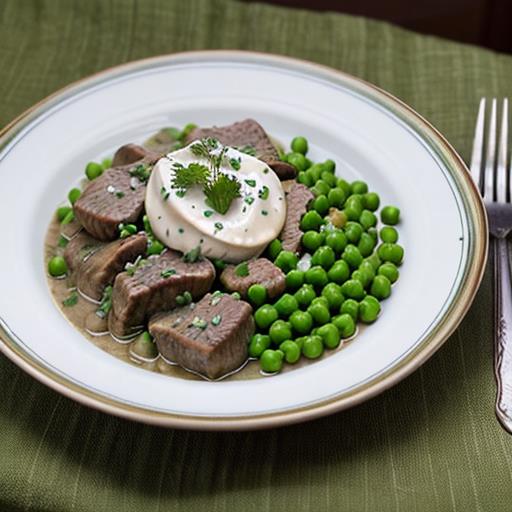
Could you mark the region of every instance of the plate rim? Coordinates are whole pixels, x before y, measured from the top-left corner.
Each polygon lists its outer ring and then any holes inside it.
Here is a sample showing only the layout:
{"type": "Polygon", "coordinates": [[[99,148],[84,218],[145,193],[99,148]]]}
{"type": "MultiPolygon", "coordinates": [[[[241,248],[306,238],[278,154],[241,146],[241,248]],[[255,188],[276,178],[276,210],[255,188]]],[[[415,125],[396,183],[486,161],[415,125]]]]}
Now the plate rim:
{"type": "Polygon", "coordinates": [[[354,82],[380,104],[403,120],[407,120],[424,139],[437,148],[461,192],[461,197],[471,215],[469,227],[474,230],[469,249],[469,263],[458,293],[453,299],[445,315],[418,346],[396,364],[376,378],[353,390],[345,391],[342,396],[336,396],[300,407],[260,414],[248,414],[240,416],[199,416],[158,411],[120,402],[78,385],[55,373],[27,354],[20,348],[15,334],[0,321],[0,351],[24,371],[45,385],[83,405],[124,418],[160,426],[199,430],[248,430],[273,427],[310,420],[348,408],[367,400],[388,389],[409,375],[423,364],[440,348],[461,322],[472,303],[484,274],[488,250],[488,225],[483,202],[465,163],[448,141],[433,125],[411,107],[390,93],[366,81],[347,73],[327,66],[302,59],[269,53],[239,50],[199,50],[159,55],[137,60],[110,67],[68,84],[34,104],[0,130],[0,149],[22,128],[42,109],[54,100],[113,75],[120,74],[155,64],[191,59],[200,60],[216,59],[226,61],[245,58],[252,62],[262,61],[298,67],[307,74],[321,73],[346,82],[354,82]]]}

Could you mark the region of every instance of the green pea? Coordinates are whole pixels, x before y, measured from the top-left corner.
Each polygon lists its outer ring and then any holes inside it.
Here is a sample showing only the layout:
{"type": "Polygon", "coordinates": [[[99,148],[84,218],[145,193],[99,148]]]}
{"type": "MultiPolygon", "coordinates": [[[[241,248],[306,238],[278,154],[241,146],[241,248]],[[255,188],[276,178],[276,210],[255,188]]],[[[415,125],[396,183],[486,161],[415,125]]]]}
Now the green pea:
{"type": "Polygon", "coordinates": [[[320,265],[322,267],[327,270],[331,268],[335,261],[336,257],[333,249],[326,245],[318,248],[312,256],[311,260],[311,264],[314,266],[320,265]]]}
{"type": "Polygon", "coordinates": [[[355,245],[351,244],[347,245],[342,254],[342,259],[346,261],[352,268],[357,268],[361,264],[363,260],[363,256],[361,254],[359,250],[355,245]]]}
{"type": "Polygon", "coordinates": [[[292,294],[285,293],[275,302],[274,306],[278,312],[281,317],[287,317],[293,313],[294,311],[298,310],[299,306],[296,298],[292,294]]]}
{"type": "Polygon", "coordinates": [[[254,334],[251,338],[249,345],[248,350],[249,357],[255,358],[259,358],[265,350],[269,348],[271,341],[270,336],[261,334],[254,334]]]}
{"type": "Polygon", "coordinates": [[[344,190],[338,187],[336,187],[331,189],[328,193],[327,199],[330,206],[338,208],[342,208],[345,202],[346,196],[344,190]]]}
{"type": "Polygon", "coordinates": [[[314,230],[318,230],[321,225],[324,224],[324,220],[317,211],[313,210],[306,212],[301,221],[300,226],[301,230],[304,231],[314,230]]]}
{"type": "Polygon", "coordinates": [[[268,253],[271,260],[274,261],[282,250],[282,244],[280,240],[276,239],[269,244],[268,249],[268,253]]]}
{"type": "Polygon", "coordinates": [[[335,163],[333,160],[329,159],[324,162],[323,163],[322,165],[325,171],[326,171],[333,174],[335,171],[335,163]]]}
{"type": "Polygon", "coordinates": [[[368,192],[368,185],[363,181],[357,180],[352,182],[350,186],[352,195],[353,194],[364,194],[368,192]]]}
{"type": "Polygon", "coordinates": [[[358,222],[350,221],[345,225],[344,229],[347,240],[353,244],[357,243],[360,239],[363,233],[363,228],[358,222]]]}
{"type": "Polygon", "coordinates": [[[371,255],[375,247],[376,243],[373,237],[369,234],[365,232],[366,233],[362,233],[362,234],[357,246],[362,256],[366,257],[371,255]]]}
{"type": "Polygon", "coordinates": [[[370,299],[370,296],[368,296],[360,302],[359,309],[359,318],[362,322],[367,323],[373,323],[377,318],[380,312],[381,308],[380,303],[374,298],[370,299]]]}
{"type": "Polygon", "coordinates": [[[388,298],[391,294],[391,283],[389,279],[383,275],[377,275],[374,279],[371,285],[370,291],[372,295],[378,299],[382,300],[388,298]]]}
{"type": "Polygon", "coordinates": [[[370,263],[376,272],[382,262],[377,253],[375,253],[370,256],[364,259],[366,260],[363,261],[366,261],[370,263]]]}
{"type": "Polygon", "coordinates": [[[154,239],[152,240],[151,240],[146,250],[147,255],[156,255],[161,254],[165,247],[164,246],[159,240],[154,239]]]}
{"type": "Polygon", "coordinates": [[[259,284],[253,284],[248,288],[247,295],[250,302],[255,306],[261,306],[266,302],[267,298],[267,289],[263,285],[259,284]]]}
{"type": "Polygon", "coordinates": [[[257,326],[262,329],[266,329],[277,320],[279,315],[276,309],[272,305],[266,304],[259,307],[254,314],[254,319],[257,326]]]}
{"type": "Polygon", "coordinates": [[[48,265],[48,270],[49,274],[53,277],[61,277],[67,273],[68,269],[65,259],[61,256],[54,256],[49,260],[48,265]]]}
{"type": "Polygon", "coordinates": [[[316,298],[316,294],[312,285],[310,284],[304,284],[299,289],[294,295],[300,307],[306,307],[316,298]]]}
{"type": "Polygon", "coordinates": [[[384,224],[391,225],[396,225],[399,221],[400,213],[400,209],[394,206],[384,206],[381,211],[381,219],[384,224]]]}
{"type": "Polygon", "coordinates": [[[302,334],[306,334],[310,332],[313,324],[313,319],[310,313],[306,311],[297,310],[293,312],[290,316],[289,321],[292,327],[297,333],[302,334]]]}
{"type": "Polygon", "coordinates": [[[311,230],[312,231],[307,231],[303,234],[302,239],[302,246],[310,252],[312,253],[321,246],[324,242],[325,237],[324,232],[319,232],[311,230]]]}
{"type": "Polygon", "coordinates": [[[378,275],[382,275],[388,278],[391,283],[393,283],[397,281],[399,277],[399,271],[396,266],[393,263],[389,262],[385,262],[379,267],[378,272],[377,270],[378,275]]]}
{"type": "Polygon", "coordinates": [[[291,338],[292,334],[291,327],[289,323],[282,320],[277,320],[272,323],[269,330],[269,334],[272,341],[277,344],[281,343],[281,342],[291,338]]]}
{"type": "Polygon", "coordinates": [[[324,170],[323,166],[320,164],[313,164],[307,171],[307,172],[310,176],[313,182],[313,184],[317,182],[320,178],[322,173],[324,170]]]}
{"type": "Polygon", "coordinates": [[[331,310],[335,309],[339,310],[344,300],[344,297],[341,291],[340,285],[333,282],[331,282],[324,287],[322,291],[322,297],[325,297],[331,310]]]}
{"type": "Polygon", "coordinates": [[[367,230],[367,234],[369,234],[373,239],[375,243],[376,245],[378,241],[378,233],[376,228],[374,227],[372,227],[367,230]]]}
{"type": "Polygon", "coordinates": [[[363,210],[362,202],[359,196],[350,196],[346,201],[344,206],[344,210],[348,220],[358,221],[360,217],[363,210]]]}
{"type": "Polygon", "coordinates": [[[342,260],[337,260],[328,272],[328,279],[333,282],[338,284],[342,284],[349,278],[350,274],[350,270],[349,266],[346,261],[342,260]]]}
{"type": "Polygon", "coordinates": [[[305,156],[302,154],[297,152],[293,152],[288,154],[286,158],[287,162],[296,168],[298,172],[302,171],[305,171],[307,167],[307,162],[305,156]]]}
{"type": "Polygon", "coordinates": [[[72,188],[68,194],[68,198],[71,204],[74,205],[74,204],[78,199],[81,195],[81,193],[80,189],[76,188],[72,188]]]}
{"type": "Polygon", "coordinates": [[[319,179],[311,189],[315,196],[323,195],[327,196],[331,188],[330,187],[327,182],[321,179],[319,179]]]}
{"type": "Polygon", "coordinates": [[[322,306],[329,309],[329,303],[326,297],[321,295],[321,296],[316,297],[311,303],[311,305],[321,304],[322,306]]]}
{"type": "Polygon", "coordinates": [[[354,320],[355,321],[357,321],[359,308],[359,304],[356,300],[352,299],[349,299],[345,300],[340,309],[340,313],[343,314],[347,314],[351,316],[354,320]]]}
{"type": "Polygon", "coordinates": [[[353,316],[347,313],[343,313],[333,318],[332,322],[337,328],[341,337],[346,339],[354,335],[356,331],[356,323],[357,315],[355,320],[353,316]]]}
{"type": "Polygon", "coordinates": [[[335,324],[329,323],[318,328],[316,334],[321,337],[323,342],[324,346],[328,348],[333,349],[339,346],[341,340],[339,331],[335,324]]]}
{"type": "Polygon", "coordinates": [[[295,342],[291,340],[286,340],[279,345],[279,349],[284,353],[284,358],[287,363],[292,364],[296,363],[300,359],[301,353],[301,347],[295,342]]]}
{"type": "Polygon", "coordinates": [[[284,353],[279,350],[275,350],[267,349],[261,354],[260,361],[260,366],[262,371],[266,373],[274,373],[278,372],[282,369],[283,363],[284,353]]]}
{"type": "Polygon", "coordinates": [[[381,240],[385,243],[396,243],[398,240],[399,236],[397,231],[394,227],[388,226],[384,226],[380,231],[380,236],[381,240]]]}
{"type": "Polygon", "coordinates": [[[363,285],[364,289],[365,288],[370,284],[371,280],[368,275],[360,270],[356,269],[352,274],[350,279],[357,280],[363,285]]]}
{"type": "Polygon", "coordinates": [[[344,296],[350,298],[357,300],[361,300],[364,297],[365,293],[363,286],[361,282],[355,279],[350,279],[341,285],[341,291],[344,296]]]}
{"type": "Polygon", "coordinates": [[[323,171],[321,174],[321,179],[327,183],[330,187],[336,187],[337,179],[335,175],[327,171],[323,171]]]}
{"type": "Polygon", "coordinates": [[[345,179],[341,178],[340,177],[337,181],[337,187],[341,188],[345,193],[346,197],[350,196],[351,194],[351,190],[350,185],[345,179]]]}
{"type": "Polygon", "coordinates": [[[376,211],[378,208],[380,204],[380,198],[378,194],[374,192],[368,192],[363,195],[363,207],[371,211],[376,211]]]}
{"type": "Polygon", "coordinates": [[[299,183],[303,184],[308,187],[309,187],[313,186],[314,182],[313,177],[309,173],[305,171],[302,171],[298,173],[297,180],[299,183]]]}
{"type": "Polygon", "coordinates": [[[274,264],[286,273],[291,270],[296,268],[298,261],[298,257],[294,252],[282,250],[279,254],[275,260],[274,264]]]}
{"type": "Polygon", "coordinates": [[[327,274],[325,269],[320,266],[313,266],[305,272],[305,282],[312,285],[320,287],[327,285],[328,279],[327,274]]]}
{"type": "Polygon", "coordinates": [[[369,210],[365,209],[366,210],[363,210],[359,219],[359,221],[362,227],[366,230],[370,228],[375,226],[377,223],[377,218],[375,214],[369,210]]]}
{"type": "Polygon", "coordinates": [[[62,222],[66,217],[68,215],[73,212],[72,208],[68,206],[63,206],[58,208],[56,212],[59,222],[62,222]]]}
{"type": "Polygon", "coordinates": [[[314,199],[312,203],[312,207],[321,215],[325,215],[328,211],[330,206],[330,204],[327,197],[323,194],[318,196],[314,199]]]}
{"type": "Polygon", "coordinates": [[[308,336],[300,336],[302,337],[295,338],[294,341],[295,343],[299,348],[302,352],[302,349],[304,341],[307,337],[308,336]]]}
{"type": "Polygon", "coordinates": [[[323,354],[324,348],[323,341],[321,337],[317,335],[308,336],[304,339],[302,347],[302,352],[305,357],[309,359],[315,359],[319,357],[323,354]]]}
{"type": "Polygon", "coordinates": [[[399,244],[384,243],[379,246],[377,252],[382,261],[394,263],[396,265],[400,265],[403,259],[404,254],[404,250],[399,244]]]}
{"type": "Polygon", "coordinates": [[[103,173],[104,169],[101,165],[95,162],[90,162],[86,165],[85,172],[85,173],[88,179],[92,181],[98,177],[103,173]]]}
{"type": "Polygon", "coordinates": [[[322,325],[330,321],[330,313],[328,307],[321,303],[317,302],[318,303],[312,304],[308,307],[307,312],[311,315],[313,319],[317,324],[322,325]]]}
{"type": "Polygon", "coordinates": [[[336,254],[341,254],[341,253],[347,245],[347,241],[345,233],[341,230],[337,229],[333,229],[326,232],[325,239],[325,244],[333,249],[336,254]]]}
{"type": "Polygon", "coordinates": [[[297,270],[292,270],[287,273],[286,278],[286,284],[287,288],[292,290],[296,290],[301,287],[304,281],[304,272],[297,270]]]}
{"type": "Polygon", "coordinates": [[[293,138],[291,144],[291,148],[294,153],[299,153],[303,155],[307,154],[308,148],[308,143],[307,139],[301,136],[296,136],[298,137],[293,138]]]}
{"type": "Polygon", "coordinates": [[[112,167],[112,159],[110,158],[106,158],[102,160],[101,165],[103,169],[104,170],[108,169],[112,167]]]}
{"type": "Polygon", "coordinates": [[[376,274],[375,270],[373,266],[369,261],[365,260],[364,260],[359,267],[358,270],[363,273],[366,277],[365,276],[365,281],[368,283],[372,281],[376,274]]]}

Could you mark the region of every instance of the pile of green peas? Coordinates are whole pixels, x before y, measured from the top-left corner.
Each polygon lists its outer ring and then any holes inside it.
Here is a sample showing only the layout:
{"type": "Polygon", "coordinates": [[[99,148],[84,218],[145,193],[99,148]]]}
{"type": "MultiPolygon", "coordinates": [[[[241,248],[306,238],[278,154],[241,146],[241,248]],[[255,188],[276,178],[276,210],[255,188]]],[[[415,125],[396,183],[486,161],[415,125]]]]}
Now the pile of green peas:
{"type": "Polygon", "coordinates": [[[306,156],[309,142],[303,137],[295,137],[291,143],[291,152],[281,158],[295,166],[298,172],[297,181],[309,187],[315,196],[301,220],[302,247],[310,256],[309,265],[302,266],[298,255],[282,249],[281,242],[276,239],[267,248],[268,257],[286,274],[286,291],[276,300],[269,302],[265,288],[257,283],[248,289],[248,298],[255,309],[254,316],[256,331],[249,342],[249,356],[258,360],[263,373],[278,373],[285,363],[294,364],[303,356],[309,359],[317,359],[328,349],[335,349],[344,341],[356,335],[358,321],[369,325],[377,319],[381,311],[381,302],[391,295],[392,286],[399,278],[399,267],[403,261],[404,249],[398,244],[399,234],[395,226],[400,222],[400,209],[394,206],[384,206],[378,215],[380,196],[369,190],[366,182],[358,180],[350,182],[335,176],[335,164],[331,159],[321,163],[311,162],[306,156]],[[379,228],[379,217],[383,226],[379,228]]]}

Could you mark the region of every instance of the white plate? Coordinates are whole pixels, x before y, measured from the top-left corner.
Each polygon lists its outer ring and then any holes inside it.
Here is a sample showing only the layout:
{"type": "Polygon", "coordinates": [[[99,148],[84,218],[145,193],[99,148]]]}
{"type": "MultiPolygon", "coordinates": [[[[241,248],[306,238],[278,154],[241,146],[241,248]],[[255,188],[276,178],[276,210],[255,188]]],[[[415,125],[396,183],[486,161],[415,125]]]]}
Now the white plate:
{"type": "Polygon", "coordinates": [[[480,281],[485,264],[487,240],[486,223],[481,201],[460,158],[438,132],[408,107],[379,89],[349,76],[321,66],[287,58],[253,53],[220,51],[179,54],[136,62],[108,70],[79,82],[46,99],[4,130],[0,143],[0,206],[4,243],[0,255],[0,323],[3,333],[2,351],[30,374],[69,397],[111,413],[161,425],[208,429],[237,429],[265,427],[304,420],[345,408],[373,396],[403,378],[427,359],[456,327],[469,306],[480,281]],[[378,322],[333,356],[294,371],[264,379],[210,383],[178,379],[142,370],[123,362],[98,349],[70,325],[53,304],[45,278],[42,249],[46,228],[55,208],[82,173],[86,162],[112,153],[122,143],[141,140],[160,127],[194,122],[200,125],[225,124],[247,117],[256,118],[270,133],[287,144],[294,135],[305,135],[310,142],[312,160],[331,158],[337,162],[337,172],[349,179],[362,178],[381,195],[383,204],[396,204],[402,209],[401,241],[407,252],[400,279],[378,322]]]}

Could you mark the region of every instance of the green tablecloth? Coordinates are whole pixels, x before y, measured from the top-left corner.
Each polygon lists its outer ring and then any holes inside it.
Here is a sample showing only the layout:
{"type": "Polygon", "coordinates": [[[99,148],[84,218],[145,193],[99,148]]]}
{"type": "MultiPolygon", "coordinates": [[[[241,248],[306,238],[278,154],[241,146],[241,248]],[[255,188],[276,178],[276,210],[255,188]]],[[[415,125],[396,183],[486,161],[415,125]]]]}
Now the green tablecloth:
{"type": "MultiPolygon", "coordinates": [[[[0,356],[0,510],[50,511],[265,510],[441,510],[512,510],[512,438],[502,431],[493,416],[494,384],[492,369],[492,310],[491,281],[489,271],[472,309],[456,333],[432,359],[409,378],[377,398],[343,413],[305,424],[268,431],[240,433],[205,433],[167,430],[133,423],[84,408],[42,386],[0,356]]],[[[432,121],[467,160],[478,97],[511,94],[512,57],[414,34],[384,24],[347,16],[306,12],[226,0],[158,1],[1,0],[0,5],[0,126],[5,124],[30,105],[65,84],[112,65],[157,54],[204,48],[240,48],[285,54],[323,63],[366,79],[394,93],[432,121]]]]}

